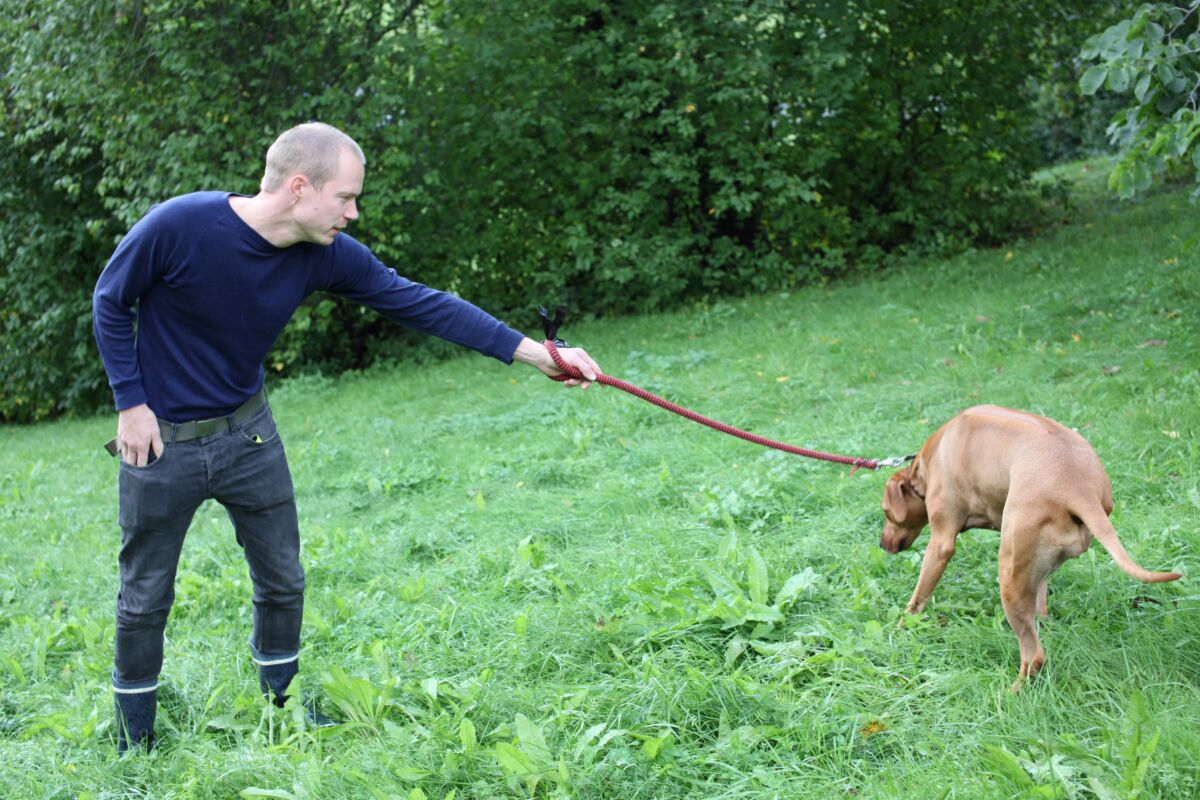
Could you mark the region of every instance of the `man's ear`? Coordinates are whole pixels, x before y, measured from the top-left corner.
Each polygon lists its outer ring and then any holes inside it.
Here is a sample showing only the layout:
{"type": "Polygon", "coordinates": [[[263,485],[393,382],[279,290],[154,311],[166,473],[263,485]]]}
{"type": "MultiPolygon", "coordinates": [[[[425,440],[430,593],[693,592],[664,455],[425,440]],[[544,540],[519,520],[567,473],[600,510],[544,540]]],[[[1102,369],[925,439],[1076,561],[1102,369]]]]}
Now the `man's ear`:
{"type": "Polygon", "coordinates": [[[310,185],[306,177],[301,174],[296,174],[289,178],[285,185],[290,196],[298,199],[301,189],[305,186],[310,185]]]}
{"type": "Polygon", "coordinates": [[[899,480],[889,480],[885,489],[885,493],[893,520],[898,523],[902,523],[905,519],[907,515],[907,502],[903,490],[903,486],[908,483],[906,477],[899,480]]]}

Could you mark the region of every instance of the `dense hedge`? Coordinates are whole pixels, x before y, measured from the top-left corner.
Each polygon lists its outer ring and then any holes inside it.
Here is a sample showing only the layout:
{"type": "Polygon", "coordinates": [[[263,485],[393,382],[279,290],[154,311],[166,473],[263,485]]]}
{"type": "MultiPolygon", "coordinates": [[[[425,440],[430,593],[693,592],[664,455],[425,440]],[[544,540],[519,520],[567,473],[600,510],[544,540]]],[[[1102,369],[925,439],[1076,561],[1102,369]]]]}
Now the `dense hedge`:
{"type": "MultiPolygon", "coordinates": [[[[650,2],[535,0],[376,3],[158,0],[0,2],[0,154],[0,237],[1,419],[27,420],[102,406],[110,399],[90,331],[90,291],[120,235],[157,200],[205,187],[254,192],[265,148],[280,129],[311,118],[337,124],[359,140],[368,155],[368,178],[356,235],[409,277],[454,291],[524,328],[536,304],[561,302],[595,315],[657,309],[712,295],[780,288],[835,276],[895,251],[997,241],[1030,217],[1029,176],[1047,148],[1033,133],[1038,82],[1061,68],[1062,42],[1077,43],[1104,24],[1084,1],[951,4],[938,0],[650,2]]],[[[370,312],[318,295],[299,312],[270,359],[277,370],[357,367],[404,350],[408,338],[370,312]]]]}

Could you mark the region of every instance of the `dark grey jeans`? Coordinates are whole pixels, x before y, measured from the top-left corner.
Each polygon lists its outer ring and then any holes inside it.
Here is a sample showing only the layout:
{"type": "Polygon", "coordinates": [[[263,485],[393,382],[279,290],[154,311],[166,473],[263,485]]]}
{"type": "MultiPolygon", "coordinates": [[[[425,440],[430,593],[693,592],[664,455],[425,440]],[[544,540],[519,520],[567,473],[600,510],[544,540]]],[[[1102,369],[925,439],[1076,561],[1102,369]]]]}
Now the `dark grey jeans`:
{"type": "Polygon", "coordinates": [[[162,456],[140,469],[121,462],[119,482],[119,519],[123,535],[119,559],[121,586],[117,602],[114,689],[122,693],[147,692],[156,687],[163,660],[164,629],[174,597],[174,581],[184,537],[197,509],[204,500],[214,498],[226,508],[247,561],[254,589],[252,652],[256,663],[281,664],[297,658],[303,606],[304,573],[299,560],[299,536],[293,486],[287,460],[269,407],[223,432],[185,442],[165,441],[162,456]]]}

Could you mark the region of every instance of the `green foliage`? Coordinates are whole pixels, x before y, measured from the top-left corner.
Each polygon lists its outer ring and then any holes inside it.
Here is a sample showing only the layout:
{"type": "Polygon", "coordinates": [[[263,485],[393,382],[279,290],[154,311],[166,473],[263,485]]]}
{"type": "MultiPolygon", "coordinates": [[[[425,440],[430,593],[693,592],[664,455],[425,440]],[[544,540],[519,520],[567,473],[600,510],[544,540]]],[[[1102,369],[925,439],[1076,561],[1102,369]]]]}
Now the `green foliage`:
{"type": "Polygon", "coordinates": [[[1033,120],[1030,133],[1045,165],[1058,164],[1109,152],[1111,148],[1106,131],[1109,121],[1121,106],[1120,98],[1113,96],[1100,98],[1084,95],[1077,80],[1083,69],[1079,54],[1080,43],[1100,29],[1117,22],[1128,14],[1129,4],[1123,0],[1097,0],[1085,8],[1068,5],[1048,8],[1044,13],[1057,15],[1059,22],[1042,27],[1040,40],[1035,46],[1044,69],[1041,76],[1033,76],[1031,88],[1033,120]]]}
{"type": "MultiPolygon", "coordinates": [[[[108,390],[90,335],[89,290],[120,235],[154,203],[186,191],[220,188],[253,193],[264,150],[279,130],[311,118],[335,123],[359,140],[369,159],[358,236],[383,259],[418,281],[455,291],[522,328],[536,303],[559,300],[596,316],[659,309],[720,295],[783,289],[827,280],[896,251],[942,250],[997,240],[1038,216],[1028,173],[1043,157],[1031,127],[1031,81],[1045,73],[1088,2],[1003,2],[974,7],[934,0],[830,3],[815,0],[694,3],[645,0],[624,3],[532,0],[386,3],[156,0],[115,2],[0,0],[0,147],[1,277],[0,419],[29,420],[105,405],[108,390]]],[[[410,352],[413,339],[366,309],[315,296],[299,311],[267,362],[273,374],[356,368],[410,352]]]]}
{"type": "Polygon", "coordinates": [[[423,187],[436,213],[407,213],[396,220],[425,252],[429,274],[495,309],[524,309],[532,298],[554,296],[599,314],[659,308],[706,295],[783,288],[838,274],[865,253],[966,240],[993,240],[1029,214],[1021,187],[1036,156],[1026,137],[1025,80],[1039,69],[1036,42],[1043,26],[1060,21],[1033,3],[960,9],[941,3],[788,3],[760,0],[750,3],[522,4],[499,12],[457,3],[430,17],[446,46],[430,58],[456,69],[454,79],[430,86],[429,110],[416,118],[436,121],[439,134],[418,160],[428,170],[405,183],[423,187]]]}
{"type": "MultiPolygon", "coordinates": [[[[1110,176],[1109,186],[1125,199],[1148,189],[1156,176],[1173,170],[1192,171],[1200,182],[1200,149],[1195,142],[1200,132],[1200,14],[1200,3],[1145,3],[1133,15],[1088,39],[1080,55],[1085,62],[1095,62],[1080,77],[1080,88],[1090,96],[1103,90],[1123,98],[1125,107],[1115,114],[1109,127],[1110,138],[1120,148],[1120,156],[1110,176]]],[[[1200,198],[1200,187],[1193,194],[1193,199],[1200,198]]]]}
{"type": "Polygon", "coordinates": [[[1039,740],[1029,741],[1028,748],[1014,754],[1002,745],[990,744],[983,746],[983,760],[1003,783],[1016,790],[1021,798],[1044,798],[1048,800],[1067,800],[1089,790],[1099,800],[1138,800],[1152,795],[1148,792],[1147,777],[1151,757],[1157,746],[1162,731],[1148,711],[1145,696],[1140,692],[1133,692],[1119,730],[1112,732],[1111,753],[1090,753],[1080,745],[1075,736],[1067,736],[1054,743],[1039,740]],[[1104,767],[1114,761],[1121,766],[1121,777],[1115,782],[1104,767]]]}
{"type": "MultiPolygon", "coordinates": [[[[769,587],[769,571],[765,560],[756,548],[749,544],[739,546],[736,532],[732,532],[722,544],[715,564],[703,566],[702,572],[716,599],[715,603],[698,616],[697,622],[707,618],[720,619],[723,630],[751,626],[747,632],[753,640],[771,636],[776,624],[783,621],[787,610],[797,599],[801,593],[813,587],[820,580],[811,569],[793,575],[778,589],[774,602],[770,604],[769,587]],[[742,550],[745,554],[744,578],[741,577],[742,550]]],[[[731,645],[744,650],[747,642],[736,638],[731,645]]]]}
{"type": "MultiPolygon", "coordinates": [[[[0,105],[0,212],[8,223],[0,231],[0,326],[5,346],[0,356],[0,419],[35,420],[70,409],[91,411],[111,399],[91,336],[90,291],[120,236],[156,202],[186,192],[215,187],[253,193],[266,148],[282,129],[311,118],[332,119],[354,132],[369,150],[384,152],[388,128],[366,85],[364,52],[389,56],[378,48],[404,21],[394,9],[378,4],[355,6],[327,0],[281,5],[269,1],[192,3],[181,0],[104,3],[64,0],[40,4],[5,0],[0,3],[0,74],[6,75],[0,105]]],[[[331,359],[354,347],[342,321],[329,321],[327,307],[318,303],[299,317],[314,357],[331,359]]]]}

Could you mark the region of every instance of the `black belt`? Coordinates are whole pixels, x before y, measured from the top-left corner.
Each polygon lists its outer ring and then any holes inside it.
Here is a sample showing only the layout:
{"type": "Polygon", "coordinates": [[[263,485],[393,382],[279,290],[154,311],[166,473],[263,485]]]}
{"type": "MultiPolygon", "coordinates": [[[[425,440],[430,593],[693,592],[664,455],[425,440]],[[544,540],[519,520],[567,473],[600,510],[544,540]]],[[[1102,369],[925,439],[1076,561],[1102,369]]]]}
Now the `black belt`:
{"type": "MultiPolygon", "coordinates": [[[[179,443],[227,431],[247,420],[267,404],[265,388],[260,388],[254,395],[229,415],[214,418],[176,423],[159,420],[160,433],[164,443],[174,442],[179,443]]],[[[117,441],[115,438],[104,446],[114,456],[118,454],[117,441]]]]}

